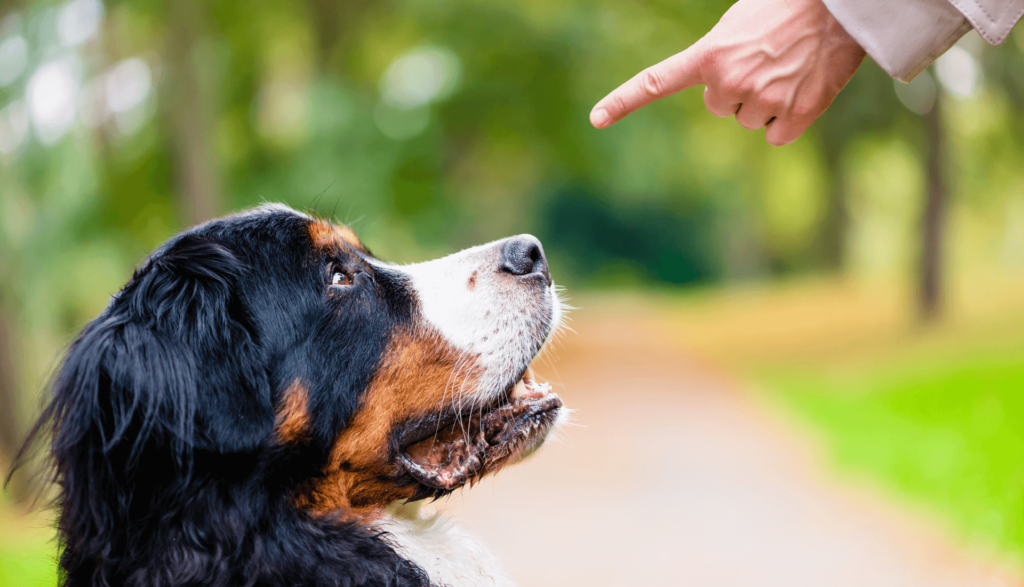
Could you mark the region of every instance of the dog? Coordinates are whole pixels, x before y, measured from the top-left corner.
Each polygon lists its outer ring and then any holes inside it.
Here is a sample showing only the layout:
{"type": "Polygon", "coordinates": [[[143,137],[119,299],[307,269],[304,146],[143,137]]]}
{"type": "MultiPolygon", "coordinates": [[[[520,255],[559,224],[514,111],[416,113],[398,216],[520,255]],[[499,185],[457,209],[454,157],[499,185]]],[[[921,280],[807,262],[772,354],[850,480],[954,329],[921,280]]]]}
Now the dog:
{"type": "Polygon", "coordinates": [[[533,453],[566,414],[560,398],[533,377],[528,365],[558,330],[565,314],[540,242],[529,234],[508,238],[425,263],[401,266],[377,260],[351,230],[279,205],[267,205],[187,229],[154,251],[104,309],[74,340],[54,378],[51,399],[35,429],[48,435],[59,496],[60,567],[64,586],[450,586],[511,585],[496,559],[478,542],[443,518],[421,516],[417,504],[447,495],[533,453]]]}

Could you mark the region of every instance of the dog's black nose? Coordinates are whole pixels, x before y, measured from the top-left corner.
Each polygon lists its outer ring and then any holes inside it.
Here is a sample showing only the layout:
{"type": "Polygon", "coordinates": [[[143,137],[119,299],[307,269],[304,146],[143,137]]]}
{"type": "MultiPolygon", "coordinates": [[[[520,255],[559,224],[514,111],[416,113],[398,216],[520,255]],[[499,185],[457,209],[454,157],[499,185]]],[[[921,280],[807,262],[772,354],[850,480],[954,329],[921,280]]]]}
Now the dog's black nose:
{"type": "Polygon", "coordinates": [[[541,243],[537,238],[530,235],[521,235],[507,239],[502,248],[502,264],[501,269],[515,275],[527,275],[536,273],[543,276],[546,284],[550,286],[552,282],[547,261],[541,243]]]}

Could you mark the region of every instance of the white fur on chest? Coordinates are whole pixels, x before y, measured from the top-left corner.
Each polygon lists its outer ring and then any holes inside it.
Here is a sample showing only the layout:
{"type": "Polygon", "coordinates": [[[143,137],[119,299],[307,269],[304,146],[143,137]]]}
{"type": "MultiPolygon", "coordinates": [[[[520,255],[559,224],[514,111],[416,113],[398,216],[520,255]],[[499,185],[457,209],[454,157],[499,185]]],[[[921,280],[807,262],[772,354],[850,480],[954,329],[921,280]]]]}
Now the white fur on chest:
{"type": "Polygon", "coordinates": [[[474,537],[458,528],[449,520],[438,514],[421,518],[419,503],[389,506],[384,517],[372,523],[371,528],[389,534],[386,538],[399,555],[414,563],[427,572],[432,585],[450,587],[476,587],[480,586],[515,587],[513,582],[505,574],[497,557],[474,537]]]}

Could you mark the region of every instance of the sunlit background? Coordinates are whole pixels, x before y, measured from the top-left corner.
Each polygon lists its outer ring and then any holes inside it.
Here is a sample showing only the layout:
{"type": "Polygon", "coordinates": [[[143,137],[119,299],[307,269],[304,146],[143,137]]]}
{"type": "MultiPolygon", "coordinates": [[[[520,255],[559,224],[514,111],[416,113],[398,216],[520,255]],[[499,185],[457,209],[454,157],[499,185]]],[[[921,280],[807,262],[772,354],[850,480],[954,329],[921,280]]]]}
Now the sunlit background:
{"type": "MultiPolygon", "coordinates": [[[[99,312],[149,251],[187,225],[264,202],[280,202],[352,225],[377,256],[401,263],[421,260],[513,234],[532,232],[544,241],[555,279],[569,288],[576,320],[546,369],[562,395],[582,407],[562,444],[522,469],[546,470],[608,466],[586,451],[625,396],[672,415],[674,393],[646,395],[631,366],[666,351],[664,380],[680,382],[679,394],[736,398],[795,453],[811,447],[811,467],[841,493],[855,487],[958,553],[1016,576],[1024,554],[1024,255],[1024,26],[996,49],[971,33],[910,84],[895,83],[869,60],[810,132],[789,147],[770,148],[762,135],[706,114],[699,89],[664,100],[601,132],[589,127],[588,110],[608,91],[644,67],[683,49],[706,32],[730,4],[726,1],[490,0],[267,0],[51,1],[5,0],[0,6],[0,464],[6,470],[41,403],[46,377],[70,337],[99,312]],[[602,373],[608,389],[584,389],[582,373],[602,373]]],[[[0,499],[0,585],[53,584],[55,545],[30,477],[18,475],[0,499]]],[[[609,564],[606,581],[629,582],[629,562],[587,563],[571,550],[550,558],[564,574],[546,584],[598,584],[594,569],[609,564]]],[[[480,508],[514,508],[486,491],[463,511],[473,529],[488,538],[480,508]]],[[[764,545],[729,539],[720,565],[726,575],[764,545]]],[[[545,585],[539,562],[523,559],[511,566],[524,584],[545,585]]],[[[640,521],[626,530],[671,547],[676,535],[654,533],[640,521]]],[[[562,486],[566,496],[581,496],[604,482],[562,486]]],[[[566,518],[558,531],[570,542],[580,521],[566,518]]],[[[677,584],[659,575],[644,575],[648,584],[677,584]]],[[[671,511],[675,497],[668,492],[657,503],[671,511]]],[[[691,446],[713,440],[685,437],[691,446]]]]}

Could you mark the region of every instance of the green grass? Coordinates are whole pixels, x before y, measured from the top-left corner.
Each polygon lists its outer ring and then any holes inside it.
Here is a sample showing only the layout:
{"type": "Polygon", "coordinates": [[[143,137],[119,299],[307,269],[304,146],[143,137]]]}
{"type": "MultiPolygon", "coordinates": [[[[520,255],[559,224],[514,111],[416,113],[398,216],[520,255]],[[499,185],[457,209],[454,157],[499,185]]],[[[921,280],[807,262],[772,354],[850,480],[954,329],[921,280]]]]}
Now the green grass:
{"type": "Polygon", "coordinates": [[[28,587],[56,585],[56,571],[53,563],[54,549],[48,546],[43,550],[34,545],[25,548],[7,549],[0,551],[0,586],[9,587],[28,587]]]}
{"type": "Polygon", "coordinates": [[[55,556],[57,551],[52,527],[44,512],[37,511],[27,515],[14,507],[9,505],[0,496],[0,587],[30,587],[55,585],[57,581],[55,556]]]}
{"type": "Polygon", "coordinates": [[[52,585],[56,585],[56,566],[54,560],[56,553],[56,548],[54,544],[46,540],[35,539],[20,544],[9,542],[0,546],[0,587],[30,587],[52,585]]]}
{"type": "Polygon", "coordinates": [[[938,513],[971,542],[991,545],[1024,560],[1024,351],[994,356],[990,353],[972,357],[917,357],[911,364],[888,364],[840,369],[817,368],[765,376],[761,379],[777,392],[785,404],[820,431],[833,458],[841,469],[870,475],[902,495],[938,513]]]}

